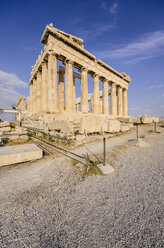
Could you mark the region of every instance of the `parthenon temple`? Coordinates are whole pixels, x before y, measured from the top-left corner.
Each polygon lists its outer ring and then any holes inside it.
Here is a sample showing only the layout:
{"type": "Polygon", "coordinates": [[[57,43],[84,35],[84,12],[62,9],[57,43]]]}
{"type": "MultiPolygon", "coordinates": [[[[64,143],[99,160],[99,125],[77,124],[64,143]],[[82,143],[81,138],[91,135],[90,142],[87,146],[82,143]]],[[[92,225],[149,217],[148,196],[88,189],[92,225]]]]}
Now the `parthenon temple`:
{"type": "Polygon", "coordinates": [[[46,26],[40,41],[44,44],[44,48],[36,61],[36,64],[33,66],[29,82],[30,90],[30,95],[27,99],[27,117],[42,116],[47,113],[48,113],[54,116],[54,121],[56,117],[63,116],[73,116],[82,116],[104,118],[112,119],[120,117],[128,117],[127,95],[128,85],[131,80],[129,76],[124,73],[120,73],[104,62],[99,59],[97,61],[95,56],[86,50],[84,48],[82,39],[62,31],[54,27],[52,23],[46,26]],[[88,74],[92,78],[93,92],[88,93],[88,74]],[[76,79],[80,80],[80,97],[76,97],[76,79]],[[58,66],[58,61],[62,61],[62,65],[58,66]],[[98,87],[102,82],[102,90],[98,87]]]}

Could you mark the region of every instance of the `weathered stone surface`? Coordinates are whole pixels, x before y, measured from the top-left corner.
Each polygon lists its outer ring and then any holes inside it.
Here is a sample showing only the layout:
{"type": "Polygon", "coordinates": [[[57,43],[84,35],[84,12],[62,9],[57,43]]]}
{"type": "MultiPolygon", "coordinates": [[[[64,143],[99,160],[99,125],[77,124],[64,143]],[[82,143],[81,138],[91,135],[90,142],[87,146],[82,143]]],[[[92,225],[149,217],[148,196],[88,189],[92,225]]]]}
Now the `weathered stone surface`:
{"type": "Polygon", "coordinates": [[[130,125],[127,123],[121,123],[120,131],[125,132],[125,131],[129,131],[130,129],[130,125]]]}
{"type": "Polygon", "coordinates": [[[113,120],[115,119],[111,120],[113,119],[109,120],[108,125],[108,132],[113,132],[111,133],[115,132],[119,132],[121,129],[121,123],[117,120],[113,120]]]}
{"type": "Polygon", "coordinates": [[[86,133],[84,132],[91,133],[106,131],[107,133],[108,129],[108,119],[99,117],[97,116],[85,116],[85,117],[81,119],[80,124],[80,128],[79,132],[82,133],[86,133]]]}
{"type": "Polygon", "coordinates": [[[15,127],[16,131],[20,132],[24,132],[28,130],[26,129],[28,128],[17,126],[15,127]]]}
{"type": "Polygon", "coordinates": [[[14,141],[19,139],[19,135],[10,135],[12,136],[7,136],[10,141],[14,141]]]}
{"type": "Polygon", "coordinates": [[[130,117],[126,116],[128,117],[118,117],[117,120],[121,121],[119,122],[128,123],[132,123],[132,119],[134,118],[130,117]]]}
{"type": "Polygon", "coordinates": [[[102,175],[108,175],[114,172],[114,169],[111,165],[107,164],[106,163],[105,167],[103,163],[99,164],[97,166],[100,171],[102,175]]]}
{"type": "Polygon", "coordinates": [[[80,141],[85,139],[87,137],[84,135],[76,135],[76,141],[80,141]]]}
{"type": "Polygon", "coordinates": [[[26,110],[27,108],[25,100],[25,97],[24,96],[20,96],[17,101],[16,105],[16,109],[21,110],[26,110]]]}
{"type": "Polygon", "coordinates": [[[46,124],[40,121],[30,120],[27,121],[27,120],[21,124],[23,125],[21,126],[26,127],[30,127],[40,129],[46,129],[46,124]]]}
{"type": "Polygon", "coordinates": [[[57,121],[53,121],[49,123],[48,124],[48,129],[53,130],[59,130],[64,133],[73,133],[74,129],[73,130],[73,126],[69,121],[65,120],[55,120],[57,121]]]}
{"type": "Polygon", "coordinates": [[[5,127],[10,127],[10,123],[6,121],[2,122],[0,122],[0,128],[5,127]]]}
{"type": "Polygon", "coordinates": [[[26,135],[8,135],[7,137],[10,141],[19,142],[23,142],[28,141],[29,137],[26,135]]]}
{"type": "Polygon", "coordinates": [[[19,138],[23,139],[21,140],[27,141],[29,139],[28,135],[21,135],[19,138]]]}
{"type": "Polygon", "coordinates": [[[13,131],[9,132],[5,132],[6,135],[26,135],[27,133],[27,131],[13,131]]]}
{"type": "Polygon", "coordinates": [[[140,117],[136,118],[132,117],[132,123],[136,123],[140,124],[141,122],[141,118],[140,117]]]}
{"type": "Polygon", "coordinates": [[[6,126],[0,128],[0,132],[9,132],[11,130],[10,126],[8,126],[4,127],[6,126]]]}
{"type": "Polygon", "coordinates": [[[141,122],[144,124],[148,124],[154,122],[159,122],[159,118],[158,117],[148,116],[144,115],[146,116],[142,116],[141,118],[141,122]]]}
{"type": "Polygon", "coordinates": [[[0,166],[1,166],[18,163],[42,158],[43,153],[41,149],[34,144],[27,144],[25,145],[9,146],[1,147],[0,150],[0,166]]]}
{"type": "MultiPolygon", "coordinates": [[[[134,125],[131,123],[121,122],[117,119],[111,116],[95,114],[79,114],[81,113],[75,114],[70,114],[64,113],[62,114],[55,114],[53,121],[51,118],[46,121],[45,117],[43,118],[44,120],[45,121],[41,120],[39,122],[42,127],[41,129],[48,130],[54,132],[59,135],[63,133],[72,134],[85,134],[92,133],[115,132],[119,132],[120,130],[125,131],[129,130],[134,125]],[[122,124],[122,129],[121,127],[122,124]]],[[[37,125],[38,121],[34,121],[34,117],[32,121],[29,120],[28,126],[35,128],[33,127],[39,128],[37,125]]],[[[127,122],[129,118],[125,118],[127,122]]],[[[26,124],[27,126],[27,121],[26,124]]]]}

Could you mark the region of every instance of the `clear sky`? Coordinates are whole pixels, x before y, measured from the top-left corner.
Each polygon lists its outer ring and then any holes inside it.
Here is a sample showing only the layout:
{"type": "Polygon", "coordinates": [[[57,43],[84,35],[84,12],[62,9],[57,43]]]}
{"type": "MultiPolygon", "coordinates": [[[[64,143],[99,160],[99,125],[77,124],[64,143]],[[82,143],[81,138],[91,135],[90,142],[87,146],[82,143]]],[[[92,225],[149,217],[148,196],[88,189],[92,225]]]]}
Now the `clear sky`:
{"type": "MultiPolygon", "coordinates": [[[[41,37],[45,27],[48,23],[53,23],[55,27],[69,33],[84,39],[84,47],[89,51],[95,55],[97,59],[101,59],[120,72],[125,72],[133,79],[129,86],[128,97],[129,115],[139,115],[143,114],[164,116],[164,0],[70,0],[64,0],[60,1],[52,0],[0,0],[0,108],[9,107],[16,102],[19,95],[29,96],[29,89],[28,85],[32,64],[33,66],[43,46],[40,42],[41,37]]],[[[77,96],[80,91],[80,84],[77,83],[77,96]]],[[[92,87],[92,82],[89,80],[89,91],[92,87]]]]}

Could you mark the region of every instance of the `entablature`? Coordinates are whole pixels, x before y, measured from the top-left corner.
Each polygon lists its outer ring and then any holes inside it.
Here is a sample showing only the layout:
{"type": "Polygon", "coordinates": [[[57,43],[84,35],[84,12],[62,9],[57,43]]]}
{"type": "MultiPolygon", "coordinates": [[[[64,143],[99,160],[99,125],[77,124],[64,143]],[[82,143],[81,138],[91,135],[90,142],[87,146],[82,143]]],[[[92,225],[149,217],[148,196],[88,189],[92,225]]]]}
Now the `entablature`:
{"type": "Polygon", "coordinates": [[[30,83],[32,81],[38,70],[41,70],[42,63],[48,61],[48,55],[51,51],[56,54],[58,60],[62,61],[63,63],[67,60],[73,61],[73,66],[79,70],[83,67],[88,69],[88,74],[92,76],[95,74],[99,75],[100,80],[106,80],[110,82],[114,82],[120,85],[124,88],[128,89],[128,84],[132,79],[124,72],[120,73],[104,62],[99,59],[96,61],[96,57],[83,48],[81,44],[83,40],[75,36],[66,33],[55,28],[51,25],[47,25],[42,36],[41,41],[45,45],[44,49],[39,56],[34,67],[33,67],[30,79],[30,83]]]}

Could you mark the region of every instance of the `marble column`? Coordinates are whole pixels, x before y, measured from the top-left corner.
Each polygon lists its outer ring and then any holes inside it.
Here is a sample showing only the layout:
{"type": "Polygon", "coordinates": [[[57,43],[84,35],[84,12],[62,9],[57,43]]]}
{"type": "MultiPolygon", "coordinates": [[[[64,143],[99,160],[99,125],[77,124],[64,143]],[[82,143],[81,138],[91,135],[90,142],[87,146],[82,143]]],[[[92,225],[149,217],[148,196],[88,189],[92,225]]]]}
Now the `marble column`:
{"type": "Polygon", "coordinates": [[[127,89],[123,89],[123,116],[128,116],[128,112],[127,99],[127,89]]]}
{"type": "Polygon", "coordinates": [[[118,86],[118,90],[117,103],[117,114],[118,116],[122,116],[123,115],[123,111],[122,96],[122,87],[120,86],[118,86]]]}
{"type": "Polygon", "coordinates": [[[33,103],[33,94],[32,96],[33,88],[33,83],[31,80],[30,85],[30,106],[29,111],[32,115],[32,111],[33,105],[32,107],[33,103]]]}
{"type": "Polygon", "coordinates": [[[109,113],[109,103],[108,88],[108,82],[106,79],[103,83],[103,94],[102,109],[102,113],[106,115],[110,114],[109,113]]]}
{"type": "Polygon", "coordinates": [[[88,113],[88,74],[87,76],[88,70],[86,68],[82,68],[81,71],[81,112],[84,113],[88,113]]]}
{"type": "Polygon", "coordinates": [[[111,86],[111,91],[110,106],[110,114],[114,116],[118,115],[117,114],[117,102],[116,87],[116,83],[113,83],[112,81],[111,86]]]}
{"type": "Polygon", "coordinates": [[[44,62],[42,64],[42,111],[47,111],[48,109],[48,83],[47,85],[48,73],[47,64],[48,63],[44,62]]]}
{"type": "Polygon", "coordinates": [[[36,86],[37,82],[36,78],[34,78],[33,81],[33,114],[36,114],[37,110],[37,84],[36,86]]]}
{"type": "Polygon", "coordinates": [[[37,112],[36,110],[37,113],[41,112],[41,73],[39,70],[37,73],[37,85],[36,83],[37,87],[37,102],[36,104],[37,108],[37,112]]]}
{"type": "Polygon", "coordinates": [[[48,84],[47,82],[48,88],[48,111],[53,112],[58,112],[58,93],[57,76],[57,59],[55,54],[51,53],[48,56],[48,84]]]}
{"type": "Polygon", "coordinates": [[[101,101],[101,97],[99,100],[99,114],[102,114],[102,108],[103,102],[101,101]]]}
{"type": "Polygon", "coordinates": [[[92,93],[91,100],[91,113],[93,113],[93,95],[92,93]]]}
{"type": "Polygon", "coordinates": [[[73,110],[76,111],[76,88],[75,81],[75,77],[73,77],[73,110]]]}
{"type": "Polygon", "coordinates": [[[69,60],[66,61],[65,76],[65,108],[66,112],[71,112],[69,113],[73,112],[73,69],[72,71],[73,62],[69,60]]]}
{"type": "Polygon", "coordinates": [[[59,112],[63,112],[64,110],[64,71],[60,71],[60,69],[58,73],[59,75],[59,112]]]}
{"type": "Polygon", "coordinates": [[[95,74],[93,77],[93,113],[94,113],[98,114],[99,112],[99,76],[95,74]]]}

